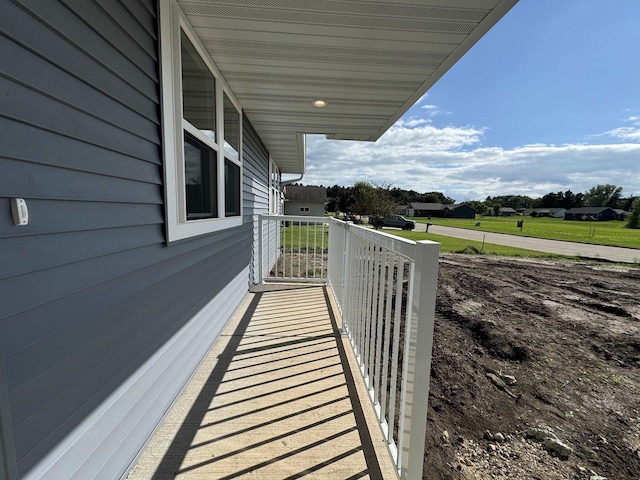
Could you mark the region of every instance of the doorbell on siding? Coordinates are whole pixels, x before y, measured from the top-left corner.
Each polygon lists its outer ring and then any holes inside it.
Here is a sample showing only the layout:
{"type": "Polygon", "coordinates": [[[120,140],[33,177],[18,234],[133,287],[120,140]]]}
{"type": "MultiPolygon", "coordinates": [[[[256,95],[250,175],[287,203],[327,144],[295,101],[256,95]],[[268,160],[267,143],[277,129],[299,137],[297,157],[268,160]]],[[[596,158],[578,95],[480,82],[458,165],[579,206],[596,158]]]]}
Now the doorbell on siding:
{"type": "Polygon", "coordinates": [[[18,226],[28,225],[28,210],[27,205],[24,199],[20,198],[11,198],[11,207],[14,224],[18,226]]]}

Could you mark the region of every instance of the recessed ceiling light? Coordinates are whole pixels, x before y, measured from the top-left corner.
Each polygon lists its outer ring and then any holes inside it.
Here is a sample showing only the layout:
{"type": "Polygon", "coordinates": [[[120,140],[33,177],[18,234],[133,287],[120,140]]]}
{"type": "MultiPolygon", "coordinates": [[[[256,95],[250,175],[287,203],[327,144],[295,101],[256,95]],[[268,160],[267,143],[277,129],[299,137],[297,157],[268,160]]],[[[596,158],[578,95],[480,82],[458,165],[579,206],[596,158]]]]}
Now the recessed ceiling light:
{"type": "Polygon", "coordinates": [[[313,105],[319,108],[325,107],[327,104],[325,101],[321,100],[315,100],[313,103],[313,105]]]}

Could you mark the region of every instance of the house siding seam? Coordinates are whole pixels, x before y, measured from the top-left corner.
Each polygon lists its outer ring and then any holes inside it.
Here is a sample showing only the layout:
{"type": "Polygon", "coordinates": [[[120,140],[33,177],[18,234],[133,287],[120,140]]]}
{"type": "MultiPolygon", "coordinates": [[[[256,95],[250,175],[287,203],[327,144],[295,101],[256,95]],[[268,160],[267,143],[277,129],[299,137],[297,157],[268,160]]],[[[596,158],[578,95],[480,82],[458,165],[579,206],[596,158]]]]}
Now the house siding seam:
{"type": "Polygon", "coordinates": [[[256,250],[257,214],[268,211],[268,153],[246,119],[244,140],[243,225],[167,245],[165,239],[155,2],[106,0],[101,2],[14,0],[0,3],[0,48],[9,55],[0,65],[0,216],[0,367],[0,391],[7,399],[0,402],[2,426],[9,422],[10,435],[0,437],[1,448],[15,453],[18,478],[117,478],[122,477],[244,296],[255,268],[250,255],[256,250]],[[10,197],[26,198],[31,222],[25,227],[14,227],[10,209],[10,197]]]}

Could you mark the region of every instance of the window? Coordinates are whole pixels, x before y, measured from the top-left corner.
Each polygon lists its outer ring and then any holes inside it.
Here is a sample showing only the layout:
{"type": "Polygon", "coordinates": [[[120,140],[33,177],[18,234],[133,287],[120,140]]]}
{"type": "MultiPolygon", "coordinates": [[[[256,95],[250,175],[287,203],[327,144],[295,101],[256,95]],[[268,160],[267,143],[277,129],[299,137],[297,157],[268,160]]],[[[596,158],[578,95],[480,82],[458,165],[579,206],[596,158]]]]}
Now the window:
{"type": "Polygon", "coordinates": [[[299,211],[302,212],[310,212],[309,207],[299,207],[299,211]]]}
{"type": "Polygon", "coordinates": [[[280,184],[281,177],[280,176],[280,172],[274,161],[270,159],[269,166],[269,213],[275,215],[281,214],[282,210],[282,200],[280,184]]]}
{"type": "Polygon", "coordinates": [[[162,100],[167,238],[169,242],[241,225],[242,221],[241,183],[242,179],[242,127],[240,107],[222,79],[219,72],[174,0],[162,0],[160,5],[162,100]]]}
{"type": "Polygon", "coordinates": [[[186,202],[186,212],[187,220],[217,217],[217,197],[215,193],[216,177],[216,169],[215,152],[189,134],[185,132],[184,143],[186,202]]]}

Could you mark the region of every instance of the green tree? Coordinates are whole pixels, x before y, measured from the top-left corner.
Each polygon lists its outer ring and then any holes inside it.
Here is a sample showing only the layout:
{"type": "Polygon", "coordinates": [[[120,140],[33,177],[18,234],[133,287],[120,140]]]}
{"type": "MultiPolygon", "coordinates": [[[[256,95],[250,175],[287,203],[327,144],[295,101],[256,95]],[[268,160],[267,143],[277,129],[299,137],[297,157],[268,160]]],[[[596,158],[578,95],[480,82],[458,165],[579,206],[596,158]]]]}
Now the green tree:
{"type": "Polygon", "coordinates": [[[360,215],[368,215],[378,217],[388,217],[396,215],[398,211],[398,205],[393,199],[388,185],[376,185],[366,182],[356,182],[353,188],[355,201],[353,208],[353,212],[360,215]]]}
{"type": "Polygon", "coordinates": [[[494,216],[498,217],[500,213],[500,209],[502,208],[502,205],[499,203],[494,203],[492,207],[494,214],[494,216]]]}
{"type": "Polygon", "coordinates": [[[640,229],[640,197],[637,197],[634,201],[632,207],[633,209],[627,220],[626,228],[640,229]]]}
{"type": "Polygon", "coordinates": [[[487,210],[487,206],[483,203],[481,202],[477,202],[476,206],[473,208],[475,208],[478,215],[485,215],[487,210]]]}
{"type": "Polygon", "coordinates": [[[603,185],[598,185],[589,189],[585,194],[585,205],[589,207],[607,207],[618,208],[617,206],[622,193],[622,187],[610,184],[603,185]]]}

